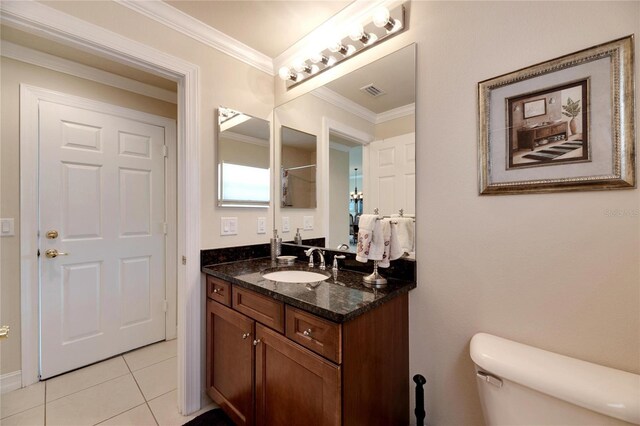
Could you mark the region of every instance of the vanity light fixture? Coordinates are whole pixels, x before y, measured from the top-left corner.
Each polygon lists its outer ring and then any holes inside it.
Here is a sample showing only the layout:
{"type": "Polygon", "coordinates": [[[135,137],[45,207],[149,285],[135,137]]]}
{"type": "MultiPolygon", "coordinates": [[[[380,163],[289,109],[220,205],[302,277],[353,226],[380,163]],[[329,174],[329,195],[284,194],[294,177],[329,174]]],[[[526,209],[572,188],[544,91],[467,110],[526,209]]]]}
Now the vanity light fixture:
{"type": "Polygon", "coordinates": [[[375,9],[369,21],[360,21],[353,24],[350,31],[344,36],[326,44],[324,48],[316,44],[318,50],[305,58],[298,59],[289,66],[282,67],[279,71],[279,77],[284,80],[287,90],[309,79],[375,45],[401,32],[407,28],[404,24],[405,18],[405,10],[403,5],[398,5],[390,10],[384,7],[375,9]],[[351,42],[357,42],[355,46],[351,42]]]}
{"type": "Polygon", "coordinates": [[[329,45],[329,49],[331,52],[343,54],[341,55],[345,56],[349,56],[355,52],[356,50],[354,46],[352,45],[344,45],[341,40],[335,40],[329,45]]]}

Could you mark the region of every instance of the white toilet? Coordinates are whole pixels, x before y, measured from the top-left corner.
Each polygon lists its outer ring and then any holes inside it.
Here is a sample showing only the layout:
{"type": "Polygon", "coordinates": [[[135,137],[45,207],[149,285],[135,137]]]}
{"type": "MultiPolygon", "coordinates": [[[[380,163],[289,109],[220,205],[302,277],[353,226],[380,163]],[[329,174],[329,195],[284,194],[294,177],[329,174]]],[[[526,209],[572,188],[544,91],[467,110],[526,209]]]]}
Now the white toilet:
{"type": "Polygon", "coordinates": [[[476,366],[477,382],[486,426],[547,425],[567,426],[576,425],[640,425],[640,375],[614,369],[557,354],[484,333],[478,333],[471,339],[470,354],[476,366]]]}

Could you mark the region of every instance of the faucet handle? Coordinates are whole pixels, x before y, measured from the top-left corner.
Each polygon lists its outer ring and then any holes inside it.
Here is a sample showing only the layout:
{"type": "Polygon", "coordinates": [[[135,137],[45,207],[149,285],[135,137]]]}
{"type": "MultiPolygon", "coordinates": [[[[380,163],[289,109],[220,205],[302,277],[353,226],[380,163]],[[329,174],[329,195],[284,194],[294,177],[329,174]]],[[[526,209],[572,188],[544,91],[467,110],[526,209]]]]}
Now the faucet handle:
{"type": "Polygon", "coordinates": [[[335,271],[339,270],[338,269],[338,260],[340,259],[344,259],[347,257],[344,255],[335,255],[333,258],[333,264],[332,269],[335,271]]]}

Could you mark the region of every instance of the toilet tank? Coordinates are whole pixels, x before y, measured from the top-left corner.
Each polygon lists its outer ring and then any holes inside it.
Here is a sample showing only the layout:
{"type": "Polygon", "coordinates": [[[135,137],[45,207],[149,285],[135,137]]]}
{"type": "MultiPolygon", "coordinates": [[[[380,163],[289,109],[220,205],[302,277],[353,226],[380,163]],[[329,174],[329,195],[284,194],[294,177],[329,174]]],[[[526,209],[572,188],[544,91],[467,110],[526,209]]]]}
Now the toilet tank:
{"type": "Polygon", "coordinates": [[[471,339],[470,354],[476,366],[477,383],[484,416],[487,426],[546,425],[640,425],[640,375],[614,369],[557,354],[484,333],[478,333],[471,339]]]}

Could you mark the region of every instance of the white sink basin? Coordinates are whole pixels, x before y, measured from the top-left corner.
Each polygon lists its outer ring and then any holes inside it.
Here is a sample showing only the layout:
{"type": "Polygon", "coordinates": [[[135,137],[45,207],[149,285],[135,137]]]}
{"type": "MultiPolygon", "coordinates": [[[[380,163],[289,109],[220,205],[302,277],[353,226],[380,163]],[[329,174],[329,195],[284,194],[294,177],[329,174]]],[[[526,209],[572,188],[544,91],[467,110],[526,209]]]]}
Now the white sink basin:
{"type": "Polygon", "coordinates": [[[309,283],[323,281],[328,279],[330,277],[323,274],[315,272],[308,271],[294,270],[286,270],[284,271],[276,271],[263,274],[263,277],[269,280],[281,282],[292,283],[309,283]]]}

